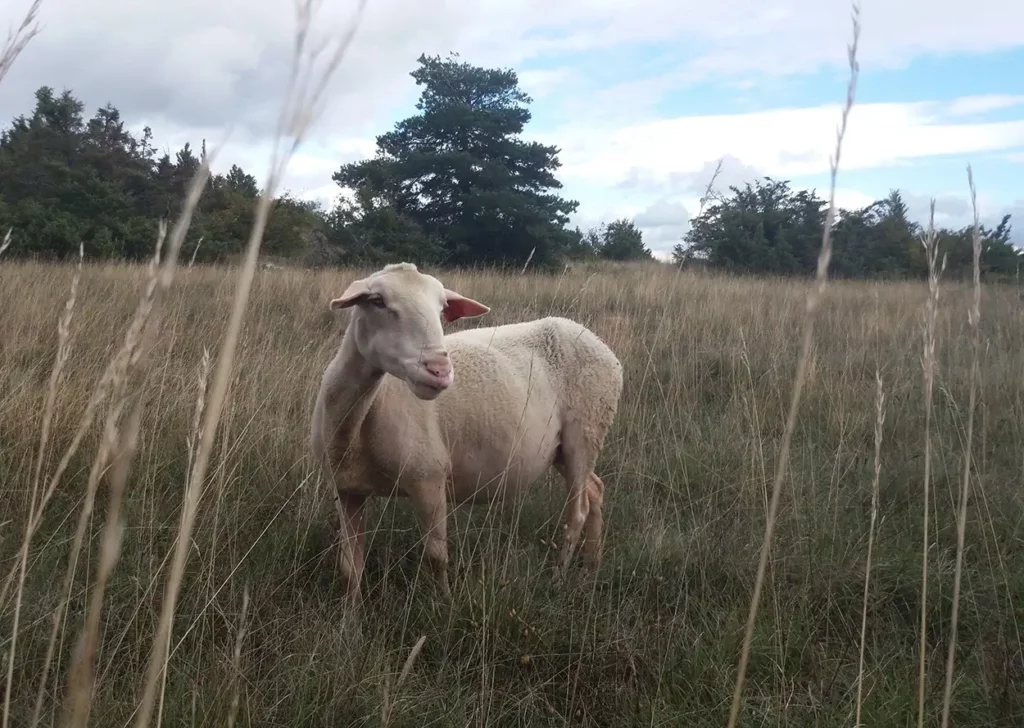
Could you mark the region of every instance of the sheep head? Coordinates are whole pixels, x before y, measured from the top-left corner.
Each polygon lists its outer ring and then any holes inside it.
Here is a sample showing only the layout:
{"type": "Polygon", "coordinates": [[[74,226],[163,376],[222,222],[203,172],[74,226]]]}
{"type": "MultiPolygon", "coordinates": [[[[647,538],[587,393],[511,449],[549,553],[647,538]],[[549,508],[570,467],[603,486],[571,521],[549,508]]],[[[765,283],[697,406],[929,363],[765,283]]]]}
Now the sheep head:
{"type": "Polygon", "coordinates": [[[488,307],[447,288],[432,276],[419,272],[414,264],[402,263],[389,265],[365,278],[353,281],[340,296],[330,302],[330,309],[353,308],[352,328],[355,344],[361,356],[373,367],[403,380],[417,397],[424,400],[435,399],[454,382],[454,370],[444,344],[444,335],[441,319],[451,322],[461,318],[479,316],[489,311],[488,307]]]}

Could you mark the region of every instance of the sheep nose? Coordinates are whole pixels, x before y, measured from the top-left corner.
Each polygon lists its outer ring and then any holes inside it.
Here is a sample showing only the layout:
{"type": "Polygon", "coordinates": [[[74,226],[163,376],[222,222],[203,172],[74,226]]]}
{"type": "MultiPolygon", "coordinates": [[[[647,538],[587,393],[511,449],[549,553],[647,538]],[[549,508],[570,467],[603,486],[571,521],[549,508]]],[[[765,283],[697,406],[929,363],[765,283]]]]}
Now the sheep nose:
{"type": "Polygon", "coordinates": [[[446,378],[452,373],[452,364],[447,352],[439,352],[439,353],[426,357],[423,362],[424,367],[433,375],[439,378],[446,378]]]}

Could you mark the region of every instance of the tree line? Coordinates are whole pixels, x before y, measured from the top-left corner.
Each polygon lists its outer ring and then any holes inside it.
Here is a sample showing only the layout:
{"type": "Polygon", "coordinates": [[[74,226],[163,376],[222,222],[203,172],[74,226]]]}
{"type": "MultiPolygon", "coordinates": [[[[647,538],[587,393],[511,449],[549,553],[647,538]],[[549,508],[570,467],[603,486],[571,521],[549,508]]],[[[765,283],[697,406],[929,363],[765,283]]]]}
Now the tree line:
{"type": "MultiPolygon", "coordinates": [[[[740,187],[730,186],[728,195],[719,196],[692,223],[682,242],[673,249],[673,261],[680,265],[698,264],[735,273],[810,276],[815,274],[829,203],[810,190],[792,190],[787,182],[765,178],[740,187]]],[[[923,242],[928,232],[920,223],[908,219],[908,208],[899,190],[892,190],[887,197],[858,210],[839,209],[832,230],[831,276],[845,278],[926,278],[927,264],[923,242]]],[[[1010,243],[1010,215],[1006,214],[994,229],[980,225],[982,274],[1015,278],[1022,260],[1021,250],[1010,243]]],[[[937,227],[934,231],[940,256],[946,256],[946,274],[956,277],[970,274],[973,267],[973,224],[956,229],[937,227]]]]}
{"type": "MultiPolygon", "coordinates": [[[[558,149],[519,138],[530,117],[528,96],[520,90],[515,72],[474,67],[456,60],[422,56],[413,78],[424,87],[416,114],[377,138],[378,152],[373,158],[343,166],[333,175],[342,193],[332,208],[284,193],[276,200],[261,250],[267,255],[298,260],[306,264],[384,263],[401,259],[444,265],[502,265],[551,267],[568,257],[599,257],[621,260],[652,257],[633,221],[621,220],[584,232],[567,224],[578,203],[558,196],[558,149]]],[[[16,117],[0,134],[0,229],[13,231],[9,254],[58,259],[76,255],[81,242],[88,257],[139,260],[151,255],[159,218],[173,218],[181,209],[188,184],[206,150],[186,144],[174,154],[156,152],[150,127],[134,135],[115,106],[107,104],[86,120],[83,102],[67,90],[58,95],[50,86],[38,89],[33,113],[16,117]]],[[[255,177],[234,165],[225,174],[212,174],[200,199],[182,254],[201,262],[221,261],[243,251],[260,191],[255,177]]]]}
{"type": "MultiPolygon", "coordinates": [[[[276,199],[262,246],[264,254],[311,265],[374,264],[404,260],[433,265],[557,268],[569,260],[604,259],[621,261],[653,259],[640,229],[627,217],[585,231],[568,223],[579,204],[560,195],[558,147],[524,140],[532,99],[521,89],[514,70],[476,67],[453,56],[421,56],[411,76],[422,89],[415,113],[377,137],[374,157],[340,166],[332,177],[340,189],[336,203],[329,207],[284,193],[276,199]]],[[[33,113],[16,117],[0,134],[0,232],[12,231],[11,255],[59,259],[77,254],[80,242],[90,258],[141,260],[151,254],[159,220],[176,216],[205,149],[186,144],[173,155],[156,151],[151,128],[132,134],[115,106],[107,104],[86,120],[83,103],[71,91],[37,90],[33,113]]],[[[812,274],[824,226],[826,203],[812,191],[792,191],[787,183],[765,178],[718,198],[698,217],[673,253],[674,263],[703,265],[739,273],[812,274]]],[[[910,222],[898,192],[862,210],[842,211],[834,231],[833,272],[850,277],[920,276],[924,259],[919,241],[920,227],[910,222]]],[[[260,191],[255,177],[234,165],[225,173],[211,175],[200,201],[182,254],[201,262],[223,261],[243,251],[260,191]]],[[[994,230],[984,230],[986,271],[1015,272],[1019,254],[1009,242],[1009,216],[994,230]]],[[[940,232],[954,267],[970,260],[970,229],[940,232]]]]}

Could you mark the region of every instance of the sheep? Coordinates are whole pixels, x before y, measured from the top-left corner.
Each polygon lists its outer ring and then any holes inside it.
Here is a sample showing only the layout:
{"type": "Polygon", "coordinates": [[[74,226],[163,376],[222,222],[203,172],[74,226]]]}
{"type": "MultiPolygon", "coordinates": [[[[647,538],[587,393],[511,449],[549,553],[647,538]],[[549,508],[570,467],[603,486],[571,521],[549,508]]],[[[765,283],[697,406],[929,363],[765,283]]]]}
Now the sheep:
{"type": "Polygon", "coordinates": [[[489,307],[449,289],[410,263],[397,263],[353,282],[328,305],[331,310],[351,308],[351,318],[335,355],[324,370],[313,410],[310,434],[312,456],[335,491],[341,535],[337,565],[348,596],[358,602],[365,552],[365,502],[369,496],[395,494],[410,498],[424,537],[424,555],[442,596],[449,600],[447,525],[448,503],[495,503],[536,483],[553,464],[566,483],[568,509],[554,578],[561,582],[581,535],[585,539],[581,551],[590,566],[600,564],[604,483],[593,469],[617,410],[623,384],[622,365],[608,346],[583,325],[559,316],[444,335],[442,322],[484,315],[489,307]]]}

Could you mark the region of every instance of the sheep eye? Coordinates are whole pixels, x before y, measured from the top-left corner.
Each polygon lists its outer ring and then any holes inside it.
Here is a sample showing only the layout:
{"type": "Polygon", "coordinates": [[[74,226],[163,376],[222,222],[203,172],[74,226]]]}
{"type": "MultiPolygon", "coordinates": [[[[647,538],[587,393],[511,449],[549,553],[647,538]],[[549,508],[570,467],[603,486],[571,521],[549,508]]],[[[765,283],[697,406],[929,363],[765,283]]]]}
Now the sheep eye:
{"type": "Polygon", "coordinates": [[[375,294],[370,296],[366,299],[368,303],[372,305],[377,308],[382,309],[386,308],[385,302],[382,296],[378,294],[375,294]]]}

